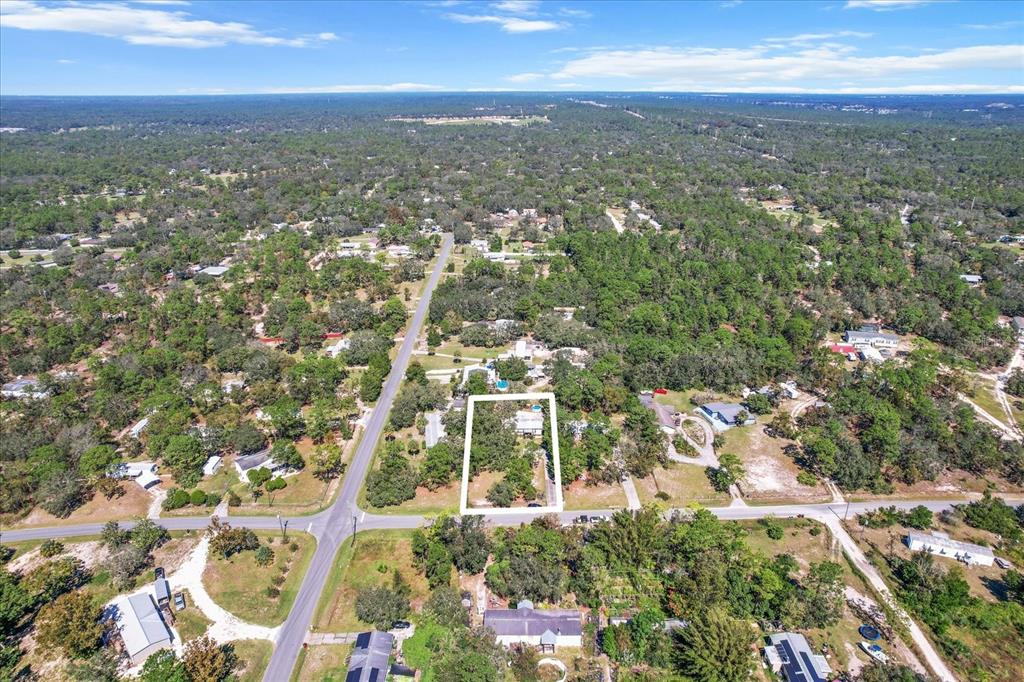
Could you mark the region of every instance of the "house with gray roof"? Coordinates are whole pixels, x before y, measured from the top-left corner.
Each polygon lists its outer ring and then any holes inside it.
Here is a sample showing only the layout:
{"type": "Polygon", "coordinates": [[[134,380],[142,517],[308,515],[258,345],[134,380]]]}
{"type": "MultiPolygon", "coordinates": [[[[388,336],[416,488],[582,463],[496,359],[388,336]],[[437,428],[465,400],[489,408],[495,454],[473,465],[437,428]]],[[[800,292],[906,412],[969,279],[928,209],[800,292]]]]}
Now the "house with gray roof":
{"type": "Polygon", "coordinates": [[[258,452],[237,457],[235,461],[235,467],[241,477],[246,480],[249,471],[262,467],[267,469],[274,473],[283,468],[283,465],[276,462],[270,455],[271,449],[266,448],[258,452]]]}
{"type": "Polygon", "coordinates": [[[152,598],[148,592],[121,597],[113,603],[112,619],[115,625],[114,635],[120,639],[124,653],[129,657],[133,666],[141,665],[154,653],[163,649],[171,648],[171,635],[152,598]]]}
{"type": "Polygon", "coordinates": [[[14,380],[3,384],[0,393],[4,397],[19,399],[40,399],[48,397],[50,393],[42,385],[39,381],[35,379],[19,376],[14,380]]]}
{"type": "Polygon", "coordinates": [[[535,609],[529,600],[523,600],[513,609],[488,609],[483,613],[484,626],[491,629],[495,634],[498,642],[506,646],[521,644],[537,647],[542,651],[553,651],[559,646],[579,647],[582,643],[582,619],[580,610],[550,609],[535,609]]]}
{"type": "Polygon", "coordinates": [[[859,330],[849,330],[844,333],[844,341],[858,348],[869,346],[876,348],[897,348],[900,338],[898,335],[882,332],[875,329],[876,325],[866,325],[859,330]]]}
{"type": "Polygon", "coordinates": [[[769,635],[769,643],[764,650],[765,658],[772,670],[787,682],[827,682],[832,671],[824,656],[814,653],[803,634],[785,632],[769,635]]]}
{"type": "Polygon", "coordinates": [[[755,420],[751,417],[749,412],[744,406],[734,403],[712,402],[701,405],[696,412],[709,421],[716,431],[721,432],[738,425],[746,425],[753,424],[755,420]]]}
{"type": "Polygon", "coordinates": [[[967,565],[974,565],[991,566],[994,561],[994,554],[990,548],[975,544],[954,540],[944,533],[936,532],[929,534],[911,532],[904,538],[907,546],[911,551],[922,552],[927,552],[938,556],[957,560],[967,565]]]}
{"type": "Polygon", "coordinates": [[[355,644],[350,656],[345,682],[384,682],[388,672],[388,667],[394,642],[394,636],[387,632],[373,631],[361,633],[357,636],[355,644]]]}

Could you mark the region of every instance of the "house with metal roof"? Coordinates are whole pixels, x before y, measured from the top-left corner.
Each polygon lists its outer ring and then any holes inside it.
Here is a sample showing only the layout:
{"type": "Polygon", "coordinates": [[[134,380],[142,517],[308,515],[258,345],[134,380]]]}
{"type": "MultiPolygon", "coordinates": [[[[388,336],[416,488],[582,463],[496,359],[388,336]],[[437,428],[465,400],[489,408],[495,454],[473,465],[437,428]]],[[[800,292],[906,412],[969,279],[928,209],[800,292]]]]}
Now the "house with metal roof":
{"type": "Polygon", "coordinates": [[[0,394],[4,397],[19,399],[41,399],[49,396],[49,391],[43,388],[41,383],[36,379],[19,376],[14,380],[3,384],[0,390],[0,394]]]}
{"type": "Polygon", "coordinates": [[[484,626],[491,629],[495,633],[497,641],[503,645],[522,644],[537,647],[543,651],[554,651],[557,646],[567,646],[578,647],[582,645],[582,623],[580,610],[550,609],[535,609],[529,600],[523,600],[513,609],[487,609],[483,615],[484,626]]]}
{"type": "Polygon", "coordinates": [[[824,656],[814,653],[803,634],[786,632],[769,635],[769,645],[765,647],[764,654],[770,668],[787,682],[827,682],[832,671],[824,656]]]}
{"type": "Polygon", "coordinates": [[[394,642],[394,636],[387,632],[374,631],[361,633],[357,637],[354,647],[350,655],[348,669],[345,682],[384,682],[388,672],[388,667],[394,642]]]}
{"type": "Polygon", "coordinates": [[[844,333],[844,341],[858,348],[865,346],[869,346],[877,348],[897,348],[899,341],[899,336],[895,334],[891,334],[878,331],[874,331],[863,328],[860,330],[849,330],[844,333]]]}
{"type": "Polygon", "coordinates": [[[142,665],[154,652],[171,647],[171,635],[149,593],[142,593],[118,598],[112,605],[112,618],[115,626],[114,635],[120,639],[125,653],[129,658],[133,666],[142,665]]]}
{"type": "Polygon", "coordinates": [[[720,402],[711,402],[700,406],[696,412],[707,419],[715,430],[720,432],[741,424],[749,425],[755,421],[745,407],[739,404],[720,402]]]}
{"type": "Polygon", "coordinates": [[[258,452],[237,457],[235,461],[235,467],[240,476],[245,480],[249,471],[263,467],[275,472],[284,466],[278,463],[270,456],[271,448],[266,448],[258,452]]]}
{"type": "Polygon", "coordinates": [[[515,413],[515,431],[517,435],[529,437],[537,437],[542,435],[543,431],[545,417],[542,411],[526,410],[520,410],[515,413]]]}
{"type": "Polygon", "coordinates": [[[942,557],[954,559],[968,565],[974,565],[991,566],[994,561],[994,554],[990,548],[974,544],[951,539],[947,534],[937,532],[929,535],[921,533],[910,532],[905,539],[906,546],[912,551],[924,551],[942,557]]]}

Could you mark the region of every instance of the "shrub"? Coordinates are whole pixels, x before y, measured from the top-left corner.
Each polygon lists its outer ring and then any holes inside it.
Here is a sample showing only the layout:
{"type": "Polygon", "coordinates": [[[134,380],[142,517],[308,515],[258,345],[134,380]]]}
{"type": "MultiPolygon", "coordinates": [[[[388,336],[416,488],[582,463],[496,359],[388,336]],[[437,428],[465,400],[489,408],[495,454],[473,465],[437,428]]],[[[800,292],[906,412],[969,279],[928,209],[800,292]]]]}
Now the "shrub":
{"type": "Polygon", "coordinates": [[[201,506],[206,504],[207,498],[206,494],[203,490],[195,489],[190,494],[190,503],[194,506],[201,506]]]}
{"type": "Polygon", "coordinates": [[[655,496],[658,500],[666,501],[670,500],[670,495],[664,491],[659,491],[655,496]]]}
{"type": "Polygon", "coordinates": [[[283,584],[286,580],[286,576],[282,573],[280,573],[270,578],[273,585],[279,586],[283,584]]]}
{"type": "Polygon", "coordinates": [[[809,530],[809,532],[812,536],[816,536],[820,535],[821,531],[821,530],[820,526],[816,525],[812,525],[809,530]]]}
{"type": "Polygon", "coordinates": [[[286,487],[287,485],[286,481],[282,478],[274,478],[265,483],[265,489],[270,492],[282,489],[286,487]]]}
{"type": "Polygon", "coordinates": [[[270,598],[277,598],[280,594],[280,590],[276,587],[271,585],[266,588],[265,591],[266,596],[270,598]]]}
{"type": "Polygon", "coordinates": [[[237,507],[241,505],[241,498],[233,491],[228,491],[228,505],[231,507],[237,507]]]}
{"type": "Polygon", "coordinates": [[[59,541],[52,539],[47,539],[40,547],[40,553],[43,557],[50,558],[54,557],[63,553],[65,549],[64,545],[59,541]]]}
{"type": "Polygon", "coordinates": [[[11,249],[13,250],[8,251],[8,256],[12,259],[16,259],[21,258],[21,254],[22,255],[20,251],[15,249],[11,249]]]}
{"type": "Polygon", "coordinates": [[[289,549],[293,552],[297,550],[299,548],[297,543],[293,541],[289,544],[289,549]]]}
{"type": "Polygon", "coordinates": [[[797,476],[797,481],[802,485],[809,486],[813,486],[817,484],[817,478],[811,473],[807,471],[800,471],[797,476]]]}
{"type": "Polygon", "coordinates": [[[206,505],[209,506],[215,507],[220,504],[222,498],[220,494],[213,492],[206,494],[206,505]]]}
{"type": "Polygon", "coordinates": [[[258,566],[267,566],[274,560],[274,552],[269,546],[261,545],[255,552],[255,560],[258,566]]]}
{"type": "Polygon", "coordinates": [[[783,539],[784,531],[783,526],[776,520],[770,517],[766,517],[759,520],[759,522],[765,529],[766,534],[770,539],[777,540],[783,539]]]}
{"type": "Polygon", "coordinates": [[[162,504],[163,509],[168,510],[173,510],[181,508],[190,503],[190,497],[188,493],[179,488],[171,488],[162,504]]]}

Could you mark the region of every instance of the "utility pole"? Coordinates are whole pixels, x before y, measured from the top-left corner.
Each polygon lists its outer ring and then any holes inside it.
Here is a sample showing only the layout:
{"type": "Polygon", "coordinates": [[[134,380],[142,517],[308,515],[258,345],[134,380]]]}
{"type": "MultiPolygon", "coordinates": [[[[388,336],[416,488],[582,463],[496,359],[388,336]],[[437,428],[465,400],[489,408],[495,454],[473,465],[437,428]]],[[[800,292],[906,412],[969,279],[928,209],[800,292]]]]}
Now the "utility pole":
{"type": "Polygon", "coordinates": [[[353,546],[355,546],[356,539],[357,525],[357,517],[354,513],[352,517],[353,525],[353,546]]]}
{"type": "Polygon", "coordinates": [[[278,513],[277,518],[281,532],[282,536],[282,542],[287,541],[287,536],[286,532],[287,522],[284,521],[280,513],[278,513]]]}

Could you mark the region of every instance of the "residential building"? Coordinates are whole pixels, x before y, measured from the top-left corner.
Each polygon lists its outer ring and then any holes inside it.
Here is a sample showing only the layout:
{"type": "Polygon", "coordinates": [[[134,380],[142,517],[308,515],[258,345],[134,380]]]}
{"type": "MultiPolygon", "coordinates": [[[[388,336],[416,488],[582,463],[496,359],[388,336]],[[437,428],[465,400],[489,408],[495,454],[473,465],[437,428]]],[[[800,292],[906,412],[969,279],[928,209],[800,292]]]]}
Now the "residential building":
{"type": "Polygon", "coordinates": [[[906,536],[905,541],[910,551],[924,551],[936,555],[957,560],[968,565],[992,566],[994,560],[994,554],[990,548],[970,543],[953,540],[944,533],[935,532],[929,535],[921,533],[911,532],[906,536]]]}
{"type": "Polygon", "coordinates": [[[983,276],[972,274],[961,274],[960,279],[970,285],[975,286],[981,284],[983,280],[983,276]]]}
{"type": "Polygon", "coordinates": [[[786,632],[769,635],[769,644],[764,650],[766,660],[773,671],[787,682],[827,682],[832,670],[824,656],[814,653],[803,634],[786,632]]]}
{"type": "Polygon", "coordinates": [[[489,250],[489,244],[487,240],[483,239],[472,239],[470,242],[470,246],[481,251],[481,252],[489,250]]]}
{"type": "Polygon", "coordinates": [[[115,625],[114,635],[120,639],[124,652],[129,658],[133,666],[141,665],[154,653],[160,650],[171,648],[171,635],[149,593],[142,593],[118,598],[113,605],[112,619],[115,625]]]}
{"type": "Polygon", "coordinates": [[[582,643],[582,623],[580,610],[547,609],[537,610],[529,600],[523,600],[513,609],[486,609],[483,615],[484,626],[491,629],[495,633],[497,641],[503,645],[522,644],[537,647],[543,651],[553,651],[559,646],[579,647],[582,643]]]}
{"type": "Polygon", "coordinates": [[[235,461],[235,467],[243,481],[247,480],[247,476],[249,471],[260,468],[266,468],[274,474],[284,466],[274,461],[270,454],[270,447],[263,450],[252,454],[237,457],[235,461]]]}
{"type": "Polygon", "coordinates": [[[204,274],[213,277],[220,277],[230,269],[225,266],[216,265],[218,266],[209,266],[202,269],[198,271],[198,274],[204,274]]]}
{"type": "Polygon", "coordinates": [[[722,431],[741,424],[751,424],[755,422],[750,416],[749,411],[740,404],[720,402],[712,402],[700,406],[696,412],[708,420],[716,431],[722,431]]]}
{"type": "Polygon", "coordinates": [[[108,477],[122,480],[131,479],[144,489],[148,489],[162,482],[156,473],[157,469],[157,465],[151,461],[138,462],[124,463],[114,466],[107,475],[108,477]]]}
{"type": "Polygon", "coordinates": [[[41,383],[35,379],[19,376],[14,380],[3,384],[0,393],[4,397],[18,399],[42,399],[49,396],[49,391],[43,388],[41,383]]]}
{"type": "Polygon", "coordinates": [[[326,348],[325,350],[328,356],[335,358],[339,356],[343,352],[351,348],[351,339],[342,338],[326,348]]]}
{"type": "Polygon", "coordinates": [[[861,330],[850,330],[845,332],[843,340],[859,349],[865,346],[871,346],[877,348],[897,348],[899,341],[899,336],[894,334],[885,333],[868,329],[866,324],[861,330]]]}
{"type": "Polygon", "coordinates": [[[395,639],[391,633],[377,631],[359,633],[349,659],[348,671],[344,682],[383,682],[388,674],[390,658],[395,639]]]}
{"type": "Polygon", "coordinates": [[[876,348],[872,346],[864,346],[860,348],[859,352],[862,359],[868,362],[875,363],[882,363],[884,360],[882,353],[876,348]]]}
{"type": "Polygon", "coordinates": [[[412,251],[408,245],[392,245],[387,247],[387,254],[394,258],[409,258],[413,255],[412,251]]]}
{"type": "Polygon", "coordinates": [[[515,415],[515,430],[517,435],[534,438],[542,435],[544,423],[544,415],[542,411],[526,410],[518,410],[515,415]]]}

